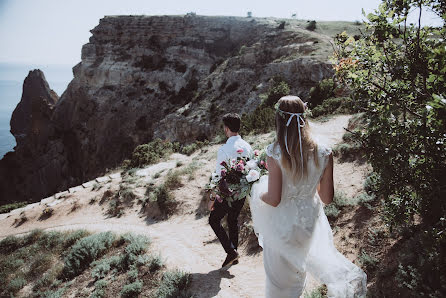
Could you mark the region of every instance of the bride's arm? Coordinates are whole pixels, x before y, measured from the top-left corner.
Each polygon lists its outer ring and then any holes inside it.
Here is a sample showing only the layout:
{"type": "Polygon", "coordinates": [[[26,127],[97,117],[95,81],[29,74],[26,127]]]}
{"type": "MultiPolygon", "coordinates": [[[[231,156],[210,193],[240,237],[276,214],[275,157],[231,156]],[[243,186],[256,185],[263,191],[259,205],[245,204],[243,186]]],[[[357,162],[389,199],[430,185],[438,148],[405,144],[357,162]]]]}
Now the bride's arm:
{"type": "Polygon", "coordinates": [[[323,203],[328,204],[332,202],[333,200],[334,193],[333,172],[333,157],[332,152],[329,156],[329,160],[320,180],[320,182],[317,188],[318,193],[323,203]]]}
{"type": "Polygon", "coordinates": [[[268,182],[268,192],[262,194],[261,199],[266,203],[274,207],[278,206],[281,200],[282,186],[282,173],[280,168],[275,159],[269,156],[267,159],[268,173],[269,171],[268,182]]]}

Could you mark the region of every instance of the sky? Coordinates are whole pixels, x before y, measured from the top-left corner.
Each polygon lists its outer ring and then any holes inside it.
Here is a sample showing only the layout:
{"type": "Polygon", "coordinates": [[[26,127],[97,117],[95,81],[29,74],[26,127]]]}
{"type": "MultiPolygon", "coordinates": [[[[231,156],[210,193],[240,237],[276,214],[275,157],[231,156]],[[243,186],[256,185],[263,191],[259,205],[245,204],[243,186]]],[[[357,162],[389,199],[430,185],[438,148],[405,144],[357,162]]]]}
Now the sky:
{"type": "Polygon", "coordinates": [[[378,7],[380,0],[278,0],[271,1],[239,0],[212,1],[206,0],[78,0],[0,0],[0,63],[36,64],[41,65],[74,65],[81,61],[81,46],[86,44],[91,35],[89,31],[98,25],[100,19],[105,15],[176,15],[194,12],[198,15],[213,15],[246,16],[248,11],[252,12],[253,17],[269,17],[290,18],[292,14],[296,14],[297,18],[321,21],[340,20],[350,21],[363,20],[362,9],[369,13],[378,7]]]}

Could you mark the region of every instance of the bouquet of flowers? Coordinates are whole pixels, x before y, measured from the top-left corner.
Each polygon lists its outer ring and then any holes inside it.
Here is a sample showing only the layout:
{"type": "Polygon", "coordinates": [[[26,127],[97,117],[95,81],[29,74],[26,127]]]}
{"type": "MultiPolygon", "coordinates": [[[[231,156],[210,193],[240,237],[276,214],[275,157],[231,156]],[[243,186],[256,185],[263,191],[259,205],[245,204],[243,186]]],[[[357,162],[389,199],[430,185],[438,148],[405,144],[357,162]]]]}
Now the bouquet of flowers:
{"type": "Polygon", "coordinates": [[[254,151],[254,156],[250,157],[242,157],[243,149],[236,150],[240,156],[234,159],[222,162],[221,165],[223,168],[220,174],[213,173],[209,183],[206,185],[206,189],[214,191],[216,194],[216,200],[222,202],[224,198],[231,207],[231,202],[245,197],[250,193],[252,185],[255,182],[262,176],[267,173],[266,155],[263,151],[261,155],[258,149],[254,151]]]}

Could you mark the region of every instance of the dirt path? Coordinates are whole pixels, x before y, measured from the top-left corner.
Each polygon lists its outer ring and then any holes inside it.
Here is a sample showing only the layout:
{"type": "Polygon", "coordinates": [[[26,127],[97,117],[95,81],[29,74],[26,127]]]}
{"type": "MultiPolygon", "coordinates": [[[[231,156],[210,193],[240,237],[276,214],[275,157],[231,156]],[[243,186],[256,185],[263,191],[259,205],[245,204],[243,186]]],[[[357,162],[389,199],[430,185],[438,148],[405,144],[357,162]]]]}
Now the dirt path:
{"type": "MultiPolygon", "coordinates": [[[[155,221],[141,213],[138,206],[126,211],[125,215],[119,218],[109,217],[106,213],[106,206],[98,204],[90,204],[93,198],[98,198],[108,187],[112,190],[119,188],[120,179],[110,181],[100,190],[85,189],[74,193],[66,197],[64,201],[54,207],[54,215],[47,219],[39,219],[45,205],[38,205],[25,211],[27,220],[20,225],[17,220],[20,216],[18,212],[2,216],[0,220],[0,239],[10,235],[22,234],[36,228],[47,230],[65,230],[86,229],[93,232],[106,231],[113,231],[117,233],[131,232],[148,236],[152,241],[152,249],[159,252],[165,260],[168,268],[177,268],[190,272],[192,276],[192,292],[198,297],[262,297],[264,292],[264,273],[261,253],[251,256],[242,251],[239,264],[230,268],[226,271],[219,270],[225,254],[208,223],[207,216],[196,215],[200,204],[202,188],[207,181],[208,177],[214,166],[217,146],[210,146],[206,152],[198,153],[190,157],[181,157],[181,162],[185,165],[193,161],[198,162],[200,167],[192,181],[188,181],[185,186],[174,191],[175,198],[181,202],[179,212],[165,221],[155,221]]],[[[349,118],[341,115],[337,116],[326,122],[311,124],[313,133],[318,133],[320,139],[324,139],[327,144],[332,145],[340,141],[349,118]]],[[[352,184],[339,173],[337,180],[337,186],[346,188],[349,194],[357,192],[360,186],[352,184]]],[[[314,281],[309,281],[307,288],[315,287],[314,281]]],[[[349,164],[343,164],[340,168],[345,171],[349,164]]],[[[143,181],[150,181],[150,176],[143,176],[143,181]]],[[[175,162],[170,161],[170,168],[175,167],[175,162]]],[[[350,170],[354,169],[351,164],[350,170]]]]}

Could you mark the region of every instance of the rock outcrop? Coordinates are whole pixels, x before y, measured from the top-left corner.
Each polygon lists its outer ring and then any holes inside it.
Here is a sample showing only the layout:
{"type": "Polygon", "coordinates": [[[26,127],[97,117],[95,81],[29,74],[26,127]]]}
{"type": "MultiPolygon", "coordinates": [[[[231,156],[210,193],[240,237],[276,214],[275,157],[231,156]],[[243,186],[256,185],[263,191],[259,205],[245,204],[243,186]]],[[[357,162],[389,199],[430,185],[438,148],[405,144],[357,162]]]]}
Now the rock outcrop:
{"type": "Polygon", "coordinates": [[[293,94],[305,97],[311,87],[324,78],[332,75],[332,67],[320,49],[329,46],[329,37],[309,31],[291,20],[285,25],[274,19],[261,19],[230,17],[187,16],[108,16],[103,18],[93,30],[89,42],[82,47],[81,62],[73,67],[74,78],[58,100],[45,81],[38,83],[38,77],[44,78],[40,71],[31,71],[24,84],[24,96],[13,115],[11,132],[16,136],[17,146],[0,161],[0,195],[2,201],[23,200],[37,201],[50,194],[93,178],[118,165],[129,156],[135,147],[156,137],[183,142],[212,138],[219,123],[218,118],[227,111],[250,113],[260,104],[260,95],[267,92],[272,78],[279,76],[289,83],[293,94]]]}

